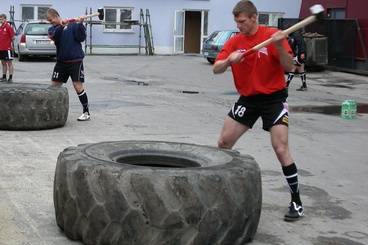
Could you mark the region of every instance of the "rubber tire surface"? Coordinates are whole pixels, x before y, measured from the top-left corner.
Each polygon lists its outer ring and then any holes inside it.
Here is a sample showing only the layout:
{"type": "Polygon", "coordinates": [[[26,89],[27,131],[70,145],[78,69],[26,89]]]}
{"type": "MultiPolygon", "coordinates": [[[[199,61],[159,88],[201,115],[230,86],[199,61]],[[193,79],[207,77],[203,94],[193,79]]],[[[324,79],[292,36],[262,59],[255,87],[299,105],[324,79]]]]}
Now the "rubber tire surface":
{"type": "Polygon", "coordinates": [[[69,98],[67,89],[64,87],[51,87],[50,85],[42,84],[20,83],[8,83],[0,82],[0,129],[7,130],[32,130],[49,129],[64,126],[67,120],[69,105],[69,98]]]}
{"type": "Polygon", "coordinates": [[[58,156],[54,182],[54,202],[57,224],[71,240],[81,240],[84,244],[97,245],[107,244],[132,245],[185,245],[189,244],[202,245],[240,245],[252,240],[256,232],[260,216],[262,198],[260,169],[252,157],[212,147],[170,142],[144,141],[117,141],[82,145],[67,148],[58,156]],[[118,160],[125,156],[145,156],[173,157],[190,160],[199,163],[199,167],[176,168],[170,167],[150,167],[127,164],[118,160]]]}

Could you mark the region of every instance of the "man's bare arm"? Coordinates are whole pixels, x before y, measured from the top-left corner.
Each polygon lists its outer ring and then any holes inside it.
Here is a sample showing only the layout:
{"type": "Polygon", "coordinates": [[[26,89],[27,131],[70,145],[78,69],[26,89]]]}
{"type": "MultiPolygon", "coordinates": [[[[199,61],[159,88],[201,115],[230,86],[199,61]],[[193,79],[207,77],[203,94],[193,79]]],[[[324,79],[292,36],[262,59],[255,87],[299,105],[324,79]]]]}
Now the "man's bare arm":
{"type": "Polygon", "coordinates": [[[214,74],[219,74],[225,72],[228,66],[229,66],[232,64],[234,64],[242,62],[244,59],[244,51],[237,50],[237,51],[232,52],[227,59],[223,60],[219,60],[214,64],[213,69],[214,74]]]}
{"type": "Polygon", "coordinates": [[[277,31],[272,37],[274,40],[275,46],[279,54],[279,57],[281,65],[283,66],[285,71],[288,72],[292,70],[293,68],[293,60],[292,55],[288,53],[285,49],[282,44],[283,40],[286,38],[286,34],[285,34],[281,31],[277,31]]]}
{"type": "Polygon", "coordinates": [[[220,60],[216,61],[214,65],[213,66],[213,73],[216,74],[224,73],[227,69],[228,66],[230,66],[230,62],[228,57],[227,59],[224,60],[220,60]]]}

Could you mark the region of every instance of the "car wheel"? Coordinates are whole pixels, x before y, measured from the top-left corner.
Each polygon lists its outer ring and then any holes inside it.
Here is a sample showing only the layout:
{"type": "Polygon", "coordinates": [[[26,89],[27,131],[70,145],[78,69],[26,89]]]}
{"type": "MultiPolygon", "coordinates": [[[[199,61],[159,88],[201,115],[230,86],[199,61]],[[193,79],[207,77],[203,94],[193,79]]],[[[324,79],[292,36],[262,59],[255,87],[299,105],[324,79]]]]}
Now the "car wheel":
{"type": "Polygon", "coordinates": [[[210,64],[214,64],[215,60],[214,58],[207,58],[207,60],[210,64]]]}
{"type": "Polygon", "coordinates": [[[65,232],[66,236],[74,240],[80,240],[84,243],[97,245],[124,244],[136,245],[141,244],[159,245],[166,244],[190,244],[194,245],[213,244],[226,244],[239,245],[252,240],[256,232],[261,212],[261,178],[259,166],[251,156],[241,155],[236,152],[208,146],[160,141],[117,141],[82,145],[67,148],[58,155],[54,181],[54,202],[57,225],[65,232]]]}
{"type": "Polygon", "coordinates": [[[44,84],[16,83],[0,83],[0,129],[7,130],[32,130],[49,129],[64,126],[67,120],[69,105],[69,98],[67,89],[64,87],[54,87],[44,84]]]}

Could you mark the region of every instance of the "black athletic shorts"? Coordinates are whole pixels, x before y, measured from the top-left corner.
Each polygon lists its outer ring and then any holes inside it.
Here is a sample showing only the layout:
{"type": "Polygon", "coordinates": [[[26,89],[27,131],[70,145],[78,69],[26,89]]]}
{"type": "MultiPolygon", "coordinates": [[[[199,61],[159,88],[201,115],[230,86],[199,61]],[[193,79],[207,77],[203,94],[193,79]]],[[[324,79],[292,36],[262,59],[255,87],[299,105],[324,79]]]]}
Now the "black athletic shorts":
{"type": "Polygon", "coordinates": [[[287,95],[286,90],[283,90],[267,95],[241,96],[232,108],[228,114],[231,118],[238,122],[251,128],[260,116],[263,122],[263,130],[269,131],[271,127],[275,125],[282,124],[288,126],[288,105],[286,101],[287,95]]]}
{"type": "Polygon", "coordinates": [[[305,58],[303,59],[302,60],[301,55],[298,55],[293,58],[294,65],[298,66],[302,66],[300,65],[305,64],[305,58]]]}
{"type": "Polygon", "coordinates": [[[84,70],[83,63],[82,61],[76,62],[64,63],[66,62],[57,61],[54,68],[52,76],[52,81],[61,82],[66,83],[70,76],[73,82],[79,81],[83,83],[84,81],[84,70]]]}
{"type": "Polygon", "coordinates": [[[0,60],[6,61],[10,61],[14,59],[13,56],[13,54],[11,50],[1,50],[0,53],[0,60]]]}

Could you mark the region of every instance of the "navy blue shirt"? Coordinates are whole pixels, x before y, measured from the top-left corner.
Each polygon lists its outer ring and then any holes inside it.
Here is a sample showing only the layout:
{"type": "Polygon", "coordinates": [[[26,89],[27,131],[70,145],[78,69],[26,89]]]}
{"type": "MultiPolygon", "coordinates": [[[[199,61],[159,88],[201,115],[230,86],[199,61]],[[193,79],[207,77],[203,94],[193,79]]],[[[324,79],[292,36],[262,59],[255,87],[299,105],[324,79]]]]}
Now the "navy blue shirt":
{"type": "Polygon", "coordinates": [[[86,37],[86,30],[85,26],[81,23],[72,22],[65,26],[59,25],[55,25],[50,27],[48,31],[49,36],[55,43],[57,50],[57,61],[74,61],[83,60],[84,54],[82,47],[81,42],[85,41],[86,37]]]}
{"type": "Polygon", "coordinates": [[[305,54],[306,52],[306,45],[303,37],[302,34],[297,31],[290,34],[289,33],[288,41],[291,48],[294,54],[294,56],[296,56],[300,57],[301,54],[305,54]]]}

